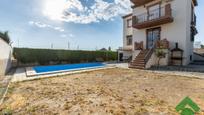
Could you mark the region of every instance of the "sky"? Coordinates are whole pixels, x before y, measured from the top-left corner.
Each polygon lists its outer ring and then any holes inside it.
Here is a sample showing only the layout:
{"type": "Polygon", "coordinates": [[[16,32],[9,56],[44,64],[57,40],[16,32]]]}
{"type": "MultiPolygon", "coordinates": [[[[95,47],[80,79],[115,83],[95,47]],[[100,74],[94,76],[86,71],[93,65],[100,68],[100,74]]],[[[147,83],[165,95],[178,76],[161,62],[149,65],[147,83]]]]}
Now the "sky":
{"type": "Polygon", "coordinates": [[[13,42],[12,46],[17,47],[44,48],[51,48],[52,45],[54,49],[74,49],[93,50],[111,46],[112,49],[116,49],[120,46],[122,46],[122,20],[121,16],[126,14],[131,11],[130,6],[130,0],[1,0],[0,7],[0,16],[1,14],[0,23],[0,31],[9,31],[10,36],[13,42]]]}
{"type": "MultiPolygon", "coordinates": [[[[9,34],[13,42],[12,46],[17,47],[42,48],[49,48],[53,47],[55,49],[70,49],[93,50],[100,49],[104,47],[108,48],[110,45],[112,49],[116,49],[122,45],[122,37],[123,31],[122,16],[131,12],[131,5],[130,0],[1,0],[0,9],[0,31],[9,31],[9,34]]],[[[204,10],[204,0],[198,0],[199,5],[196,9],[197,17],[197,26],[199,33],[196,37],[196,41],[202,41],[204,44],[204,22],[202,22],[202,18],[204,17],[204,13],[202,13],[204,10]]]]}
{"type": "Polygon", "coordinates": [[[204,0],[197,0],[198,2],[198,6],[196,8],[197,24],[197,26],[196,27],[198,31],[198,33],[195,38],[195,42],[198,41],[202,43],[203,45],[204,43],[204,20],[203,22],[204,16],[204,0]]]}

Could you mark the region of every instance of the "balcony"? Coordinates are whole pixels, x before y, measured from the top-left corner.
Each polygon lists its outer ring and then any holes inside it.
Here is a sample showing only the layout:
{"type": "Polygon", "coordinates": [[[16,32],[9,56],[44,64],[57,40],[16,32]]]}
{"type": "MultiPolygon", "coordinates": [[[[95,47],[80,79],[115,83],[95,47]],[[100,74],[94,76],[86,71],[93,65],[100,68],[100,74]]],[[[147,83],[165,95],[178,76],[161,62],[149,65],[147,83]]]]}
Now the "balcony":
{"type": "Polygon", "coordinates": [[[138,29],[142,29],[151,27],[160,25],[173,22],[173,20],[171,6],[172,5],[168,4],[164,7],[162,7],[158,9],[150,11],[147,13],[142,14],[137,16],[133,16],[132,19],[132,24],[134,28],[138,29]]]}
{"type": "Polygon", "coordinates": [[[196,26],[197,20],[197,18],[195,14],[193,14],[191,20],[191,24],[192,26],[196,26]]]}
{"type": "Polygon", "coordinates": [[[131,0],[132,4],[133,2],[136,7],[143,5],[145,5],[145,4],[150,2],[154,0],[131,0]]]}
{"type": "Polygon", "coordinates": [[[192,0],[194,4],[194,6],[197,6],[198,4],[197,0],[192,0]]]}

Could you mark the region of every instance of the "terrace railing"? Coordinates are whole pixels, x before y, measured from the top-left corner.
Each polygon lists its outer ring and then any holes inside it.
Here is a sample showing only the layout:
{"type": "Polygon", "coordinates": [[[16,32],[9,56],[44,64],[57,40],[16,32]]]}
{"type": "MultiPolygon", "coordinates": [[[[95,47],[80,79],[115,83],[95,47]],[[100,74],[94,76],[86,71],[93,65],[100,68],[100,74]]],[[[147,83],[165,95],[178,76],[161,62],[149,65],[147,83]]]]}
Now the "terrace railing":
{"type": "Polygon", "coordinates": [[[171,6],[172,5],[168,4],[166,6],[158,8],[159,9],[152,10],[142,14],[135,16],[134,14],[132,18],[133,27],[140,29],[142,28],[154,26],[167,23],[172,22],[173,22],[172,11],[171,6]]]}
{"type": "Polygon", "coordinates": [[[164,16],[165,16],[165,7],[164,7],[150,11],[148,12],[150,13],[144,13],[140,15],[137,16],[137,23],[140,23],[153,20],[158,19],[164,16]]]}

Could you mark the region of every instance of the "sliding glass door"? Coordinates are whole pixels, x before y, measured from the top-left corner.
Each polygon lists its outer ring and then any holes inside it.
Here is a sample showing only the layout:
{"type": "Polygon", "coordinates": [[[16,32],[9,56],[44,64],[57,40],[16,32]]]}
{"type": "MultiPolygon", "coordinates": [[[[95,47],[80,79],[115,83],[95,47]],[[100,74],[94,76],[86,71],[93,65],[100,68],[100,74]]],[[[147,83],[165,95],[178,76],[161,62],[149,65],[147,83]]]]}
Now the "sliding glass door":
{"type": "Polygon", "coordinates": [[[160,34],[161,28],[160,27],[158,28],[148,29],[147,32],[147,49],[150,49],[154,47],[154,45],[157,40],[160,40],[160,34]]]}

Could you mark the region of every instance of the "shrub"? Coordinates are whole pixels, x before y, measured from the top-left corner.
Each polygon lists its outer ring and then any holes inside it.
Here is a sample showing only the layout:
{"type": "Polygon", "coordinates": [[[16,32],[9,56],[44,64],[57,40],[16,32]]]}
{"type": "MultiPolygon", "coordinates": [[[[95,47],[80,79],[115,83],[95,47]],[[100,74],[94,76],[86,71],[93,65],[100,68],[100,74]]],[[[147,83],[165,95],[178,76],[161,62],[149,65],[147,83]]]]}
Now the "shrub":
{"type": "Polygon", "coordinates": [[[4,108],[1,114],[4,115],[12,115],[12,113],[13,113],[11,109],[7,108],[5,110],[4,108]]]}
{"type": "Polygon", "coordinates": [[[4,32],[0,32],[0,38],[4,40],[6,43],[10,44],[11,40],[10,42],[10,38],[8,34],[8,31],[4,32]]]}
{"type": "Polygon", "coordinates": [[[160,61],[163,57],[164,59],[166,55],[166,51],[165,53],[163,49],[155,49],[155,53],[158,59],[158,66],[160,65],[160,61]]]}
{"type": "Polygon", "coordinates": [[[60,63],[64,62],[69,63],[76,63],[87,62],[106,61],[112,61],[117,60],[117,53],[112,51],[84,51],[66,50],[58,50],[42,49],[38,49],[20,48],[14,48],[14,57],[20,62],[24,64],[34,63],[38,63],[42,65],[46,65],[50,63],[51,62],[55,62],[60,63]]]}

